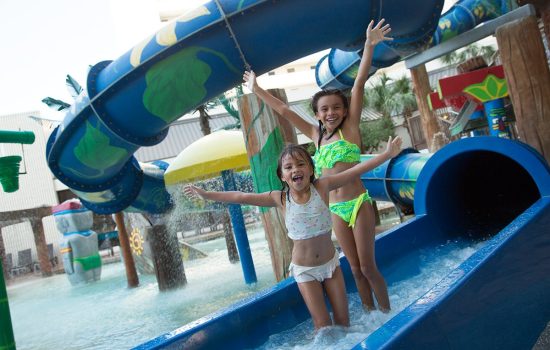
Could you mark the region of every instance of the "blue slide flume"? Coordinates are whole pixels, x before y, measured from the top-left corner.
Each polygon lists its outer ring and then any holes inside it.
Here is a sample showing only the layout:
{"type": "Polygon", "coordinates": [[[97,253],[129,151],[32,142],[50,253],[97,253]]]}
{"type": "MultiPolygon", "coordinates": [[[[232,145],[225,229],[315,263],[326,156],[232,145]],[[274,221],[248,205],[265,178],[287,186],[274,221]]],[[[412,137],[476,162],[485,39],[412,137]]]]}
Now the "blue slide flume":
{"type": "Polygon", "coordinates": [[[154,190],[143,189],[143,182],[158,183],[159,169],[144,170],[132,155],[139,147],[157,144],[164,138],[171,123],[183,115],[241,82],[244,69],[251,67],[259,74],[304,56],[332,47],[344,50],[355,50],[361,47],[369,20],[385,18],[391,25],[395,41],[390,45],[378,45],[374,59],[387,65],[392,64],[398,56],[412,53],[417,48],[410,42],[425,42],[431,38],[442,8],[443,0],[423,0],[422,5],[404,0],[388,2],[377,1],[329,0],[274,1],[260,0],[218,0],[209,2],[183,15],[115,60],[101,62],[92,67],[87,78],[87,89],[77,99],[60,126],[50,137],[47,150],[48,164],[55,176],[73,190],[87,207],[99,213],[112,213],[128,208],[157,213],[164,212],[170,207],[169,196],[162,186],[154,190]],[[416,14],[413,16],[400,16],[401,11],[416,14]],[[143,200],[138,197],[156,195],[143,200]]]}

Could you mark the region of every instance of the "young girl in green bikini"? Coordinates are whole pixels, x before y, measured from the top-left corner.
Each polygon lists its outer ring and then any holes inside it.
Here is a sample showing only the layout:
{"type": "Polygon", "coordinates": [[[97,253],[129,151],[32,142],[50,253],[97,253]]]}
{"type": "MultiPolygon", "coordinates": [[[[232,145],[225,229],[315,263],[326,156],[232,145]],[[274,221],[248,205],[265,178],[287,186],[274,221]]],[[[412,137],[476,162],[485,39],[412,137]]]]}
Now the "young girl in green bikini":
{"type": "MultiPolygon", "coordinates": [[[[364,86],[367,80],[371,64],[374,48],[378,43],[393,39],[386,37],[392,29],[382,20],[375,26],[373,21],[368,25],[362,58],[349,101],[343,93],[337,90],[321,91],[313,96],[311,104],[319,125],[310,124],[289,108],[289,106],[258,86],[253,71],[245,72],[243,77],[250,89],[268,105],[292,123],[305,135],[316,142],[317,150],[314,156],[316,171],[324,176],[336,174],[351,168],[360,161],[360,149],[361,139],[359,131],[359,124],[363,104],[364,86]]],[[[376,265],[374,249],[375,237],[375,221],[372,201],[358,175],[342,187],[331,191],[329,197],[329,208],[332,213],[333,228],[339,243],[350,264],[362,303],[367,310],[374,310],[375,306],[373,296],[374,292],[380,310],[387,313],[390,309],[390,305],[386,283],[376,265]]]]}

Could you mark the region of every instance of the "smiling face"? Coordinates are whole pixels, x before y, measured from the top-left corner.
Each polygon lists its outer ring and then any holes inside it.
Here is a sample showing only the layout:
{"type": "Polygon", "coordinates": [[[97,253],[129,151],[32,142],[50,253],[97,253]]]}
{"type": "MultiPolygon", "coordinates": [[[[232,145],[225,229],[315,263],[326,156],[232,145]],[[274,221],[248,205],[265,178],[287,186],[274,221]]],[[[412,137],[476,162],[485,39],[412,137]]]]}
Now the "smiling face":
{"type": "Polygon", "coordinates": [[[314,179],[313,166],[313,162],[306,150],[299,146],[292,145],[286,147],[283,151],[280,158],[277,171],[279,177],[282,181],[286,182],[291,189],[295,191],[300,191],[309,187],[309,186],[314,179]]]}
{"type": "Polygon", "coordinates": [[[318,119],[323,124],[326,130],[330,133],[336,129],[343,122],[347,115],[348,111],[347,101],[343,95],[334,93],[334,94],[329,93],[319,97],[315,102],[315,106],[314,110],[317,121],[318,119]]]}

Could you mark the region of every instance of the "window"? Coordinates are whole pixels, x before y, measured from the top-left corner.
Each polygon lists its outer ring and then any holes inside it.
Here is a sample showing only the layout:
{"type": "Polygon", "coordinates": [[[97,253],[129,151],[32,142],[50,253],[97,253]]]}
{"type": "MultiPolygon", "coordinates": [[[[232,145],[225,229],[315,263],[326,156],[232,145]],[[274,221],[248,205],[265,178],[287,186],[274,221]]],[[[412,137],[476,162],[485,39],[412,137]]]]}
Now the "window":
{"type": "Polygon", "coordinates": [[[268,76],[272,76],[275,75],[275,71],[270,71],[269,73],[268,71],[268,76]]]}
{"type": "Polygon", "coordinates": [[[287,71],[288,73],[292,73],[295,72],[295,68],[288,68],[287,71]]]}

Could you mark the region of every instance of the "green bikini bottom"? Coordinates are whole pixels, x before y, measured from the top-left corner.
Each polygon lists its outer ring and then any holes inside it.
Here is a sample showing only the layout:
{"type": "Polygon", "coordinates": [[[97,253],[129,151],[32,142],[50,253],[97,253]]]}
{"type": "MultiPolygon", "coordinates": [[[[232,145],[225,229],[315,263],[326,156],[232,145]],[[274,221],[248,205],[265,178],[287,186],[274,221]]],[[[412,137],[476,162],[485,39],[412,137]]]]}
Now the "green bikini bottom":
{"type": "Polygon", "coordinates": [[[331,212],[337,215],[341,218],[346,222],[347,222],[349,227],[354,227],[358,211],[363,203],[366,202],[372,203],[372,200],[367,191],[366,191],[360,195],[356,198],[348,201],[335,203],[329,203],[329,208],[331,212]]]}

